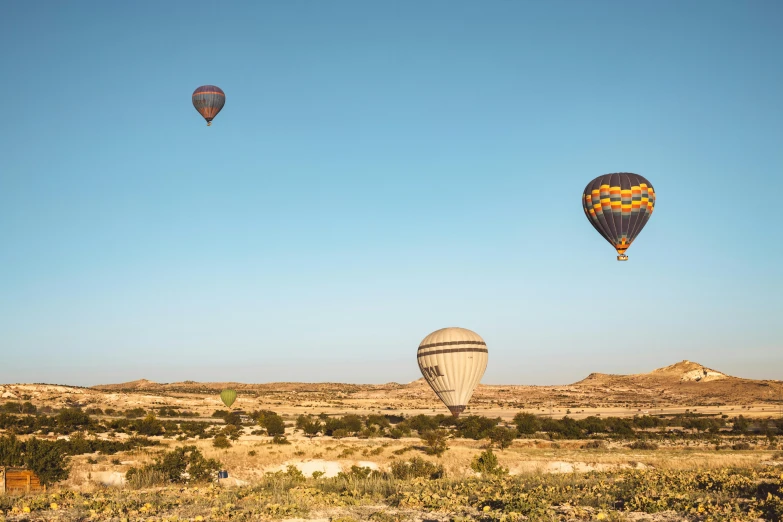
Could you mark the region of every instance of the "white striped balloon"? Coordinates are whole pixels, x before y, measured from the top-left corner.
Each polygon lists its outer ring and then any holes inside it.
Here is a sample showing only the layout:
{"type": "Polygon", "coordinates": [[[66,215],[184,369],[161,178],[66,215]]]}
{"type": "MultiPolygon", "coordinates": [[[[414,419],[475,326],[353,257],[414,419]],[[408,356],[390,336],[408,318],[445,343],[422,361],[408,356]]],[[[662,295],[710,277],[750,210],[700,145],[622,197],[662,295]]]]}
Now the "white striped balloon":
{"type": "Polygon", "coordinates": [[[451,327],[438,330],[428,335],[419,345],[417,356],[419,367],[425,379],[441,400],[449,409],[454,417],[458,417],[465,409],[475,389],[485,372],[488,360],[488,352],[485,341],[473,331],[455,327],[451,327]]]}

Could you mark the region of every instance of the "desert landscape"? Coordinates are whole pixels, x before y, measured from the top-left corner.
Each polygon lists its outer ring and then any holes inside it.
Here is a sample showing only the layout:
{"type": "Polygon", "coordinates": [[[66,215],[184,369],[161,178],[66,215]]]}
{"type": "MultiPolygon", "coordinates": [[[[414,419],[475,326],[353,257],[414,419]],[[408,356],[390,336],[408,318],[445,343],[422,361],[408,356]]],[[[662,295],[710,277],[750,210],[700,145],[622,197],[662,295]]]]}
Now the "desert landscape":
{"type": "Polygon", "coordinates": [[[0,511],[6,520],[419,520],[778,520],[782,516],[783,454],[777,440],[783,433],[783,382],[740,379],[687,360],[645,374],[629,375],[592,374],[577,383],[559,386],[479,386],[467,410],[454,420],[422,379],[407,384],[359,385],[333,383],[159,383],[143,380],[85,388],[51,384],[0,384],[0,455],[32,437],[58,447],[69,470],[49,483],[45,491],[12,492],[0,497],[0,511]],[[237,400],[229,409],[220,401],[220,392],[228,387],[237,390],[237,400]]]}
{"type": "Polygon", "coordinates": [[[0,98],[4,99],[0,159],[0,522],[587,522],[783,522],[783,234],[776,232],[783,184],[782,0],[590,1],[190,1],[186,2],[4,1],[0,18],[0,98]]]}

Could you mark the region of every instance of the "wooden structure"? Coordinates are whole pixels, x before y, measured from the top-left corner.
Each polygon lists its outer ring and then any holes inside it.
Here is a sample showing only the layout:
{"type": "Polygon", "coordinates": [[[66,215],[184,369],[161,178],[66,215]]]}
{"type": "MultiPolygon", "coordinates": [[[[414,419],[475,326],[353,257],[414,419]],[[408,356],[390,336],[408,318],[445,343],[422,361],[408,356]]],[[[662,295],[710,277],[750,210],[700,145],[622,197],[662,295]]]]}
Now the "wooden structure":
{"type": "Polygon", "coordinates": [[[41,491],[45,490],[45,486],[41,484],[38,477],[33,471],[21,468],[4,467],[0,466],[0,494],[20,494],[41,491]]]}

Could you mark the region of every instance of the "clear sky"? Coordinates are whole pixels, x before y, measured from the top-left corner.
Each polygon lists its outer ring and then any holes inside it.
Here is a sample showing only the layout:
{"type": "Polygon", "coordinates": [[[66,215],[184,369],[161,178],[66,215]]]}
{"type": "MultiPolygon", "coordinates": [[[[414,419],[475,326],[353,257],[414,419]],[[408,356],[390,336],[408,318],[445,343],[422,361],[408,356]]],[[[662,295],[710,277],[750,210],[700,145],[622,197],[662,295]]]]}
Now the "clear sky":
{"type": "Polygon", "coordinates": [[[689,359],[740,377],[783,379],[783,29],[783,1],[542,1],[291,1],[281,2],[54,2],[5,2],[0,15],[0,98],[0,382],[46,382],[85,385],[133,380],[407,382],[421,377],[414,354],[421,339],[438,328],[458,325],[478,332],[489,345],[489,364],[483,383],[556,384],[577,381],[591,372],[637,373],[689,359]],[[579,199],[588,180],[618,170],[640,173],[652,182],[659,196],[655,213],[622,262],[586,220],[579,199]],[[205,83],[225,90],[227,103],[210,128],[191,105],[191,92],[205,83]]]}

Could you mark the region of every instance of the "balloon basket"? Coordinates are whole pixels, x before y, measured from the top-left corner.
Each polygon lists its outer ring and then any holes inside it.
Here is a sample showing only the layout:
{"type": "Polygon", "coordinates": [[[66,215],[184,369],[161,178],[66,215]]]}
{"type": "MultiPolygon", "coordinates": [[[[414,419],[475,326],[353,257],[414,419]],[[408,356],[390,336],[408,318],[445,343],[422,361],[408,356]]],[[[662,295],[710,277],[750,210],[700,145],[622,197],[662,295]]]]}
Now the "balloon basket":
{"type": "Polygon", "coordinates": [[[626,255],[618,255],[617,258],[618,261],[626,261],[628,260],[628,256],[626,255]]]}

